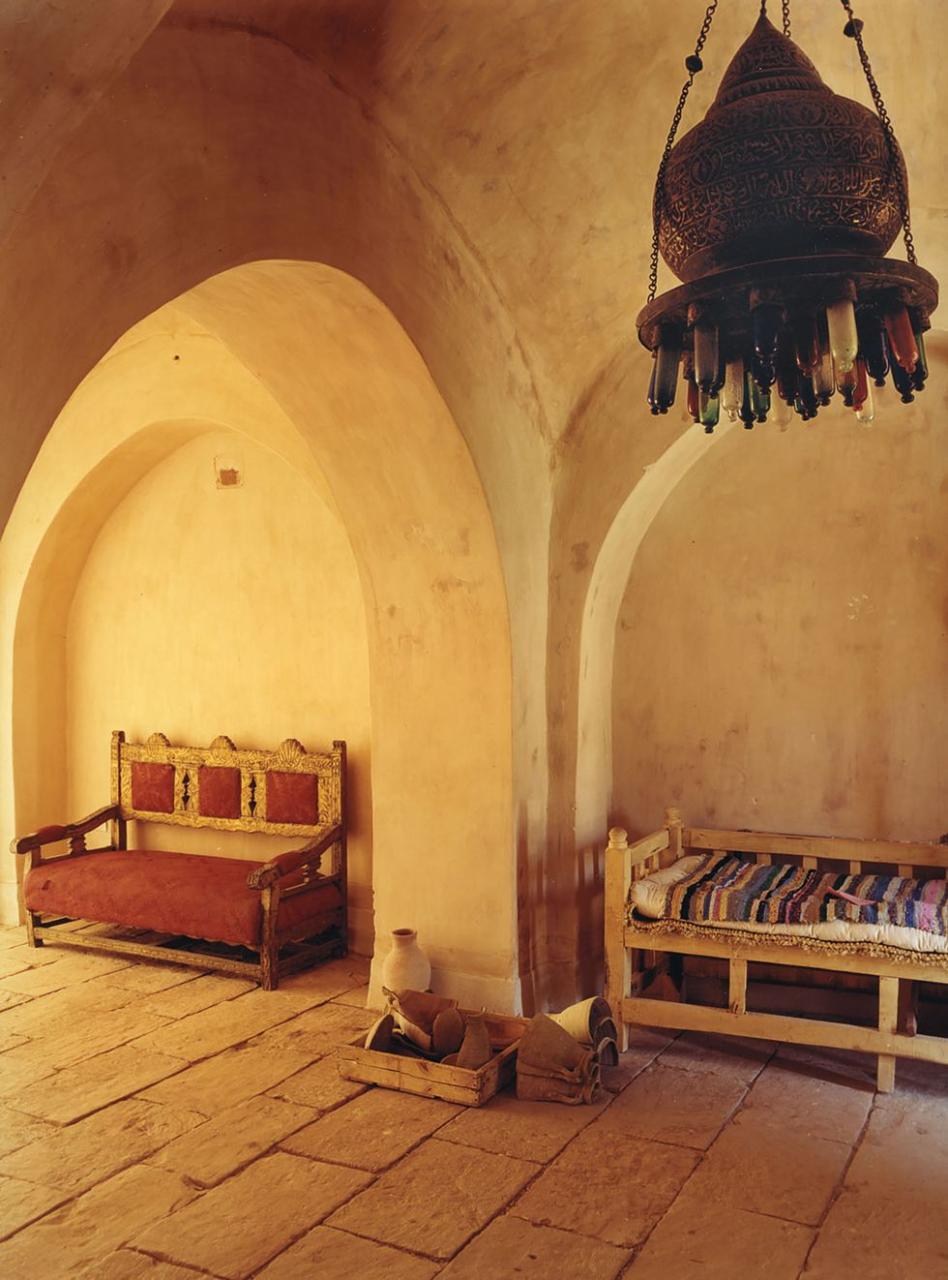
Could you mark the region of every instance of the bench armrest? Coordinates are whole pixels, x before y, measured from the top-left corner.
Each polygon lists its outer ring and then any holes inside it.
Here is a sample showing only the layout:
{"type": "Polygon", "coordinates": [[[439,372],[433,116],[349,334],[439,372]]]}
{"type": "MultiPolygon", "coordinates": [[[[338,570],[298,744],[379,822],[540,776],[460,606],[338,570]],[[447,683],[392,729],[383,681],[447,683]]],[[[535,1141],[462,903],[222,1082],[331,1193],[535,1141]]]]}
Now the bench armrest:
{"type": "Polygon", "coordinates": [[[77,838],[120,816],[120,809],[118,805],[108,805],[77,822],[65,825],[51,825],[45,826],[30,834],[14,838],[10,846],[11,852],[15,854],[25,854],[39,849],[44,845],[77,838]]]}
{"type": "Polygon", "coordinates": [[[271,886],[281,878],[310,864],[315,861],[317,870],[323,853],[342,838],[343,829],[341,824],[336,824],[305,846],[279,855],[252,871],[248,877],[248,888],[261,889],[271,886]]]}

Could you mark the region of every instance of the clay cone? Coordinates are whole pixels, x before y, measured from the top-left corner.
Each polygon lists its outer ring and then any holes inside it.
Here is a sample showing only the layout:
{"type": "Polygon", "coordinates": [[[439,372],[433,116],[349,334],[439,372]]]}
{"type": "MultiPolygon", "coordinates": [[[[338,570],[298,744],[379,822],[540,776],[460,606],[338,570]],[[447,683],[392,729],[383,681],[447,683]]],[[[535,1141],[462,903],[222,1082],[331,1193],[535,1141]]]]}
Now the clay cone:
{"type": "Polygon", "coordinates": [[[570,1034],[551,1018],[543,1014],[537,1014],[530,1022],[521,1039],[518,1051],[518,1062],[538,1067],[544,1070],[556,1070],[572,1073],[584,1066],[590,1055],[570,1034]]]}
{"type": "Polygon", "coordinates": [[[488,1031],[482,1014],[473,1014],[467,1018],[463,1041],[457,1057],[457,1066],[468,1069],[476,1070],[483,1066],[490,1060],[492,1053],[488,1031]]]}
{"type": "Polygon", "coordinates": [[[441,1010],[434,1020],[432,1031],[433,1051],[442,1057],[458,1053],[465,1036],[465,1026],[463,1018],[456,1008],[441,1010]]]}
{"type": "Polygon", "coordinates": [[[552,1020],[565,1029],[576,1040],[586,1044],[594,1044],[594,1029],[599,1022],[611,1016],[611,1008],[602,996],[595,996],[568,1007],[559,1013],[551,1015],[552,1020]]]}

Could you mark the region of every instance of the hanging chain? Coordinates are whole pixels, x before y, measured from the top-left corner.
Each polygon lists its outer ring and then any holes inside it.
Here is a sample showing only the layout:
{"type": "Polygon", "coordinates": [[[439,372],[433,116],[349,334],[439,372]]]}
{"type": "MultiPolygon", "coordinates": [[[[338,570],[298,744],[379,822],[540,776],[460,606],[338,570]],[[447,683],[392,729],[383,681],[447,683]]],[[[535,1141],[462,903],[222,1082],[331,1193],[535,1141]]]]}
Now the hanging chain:
{"type": "Polygon", "coordinates": [[[855,40],[860,60],[875,107],[884,132],[891,165],[899,195],[902,226],[906,252],[909,263],[917,266],[917,262],[911,225],[907,188],[893,126],[874,76],[862,37],[862,21],[854,17],[850,0],[840,0],[849,20],[843,32],[855,40]]]}
{"type": "Polygon", "coordinates": [[[789,39],[791,35],[790,18],[790,0],[782,0],[782,25],[783,35],[789,39]]]}
{"type": "Polygon", "coordinates": [[[649,277],[648,302],[654,301],[657,288],[659,250],[659,232],[661,216],[664,205],[664,182],[670,154],[674,143],[688,96],[696,75],[703,67],[700,55],[703,48],[719,1],[712,0],[707,9],[697,40],[694,54],[685,59],[685,63],[688,73],[688,78],[682,88],[657,173],[653,201],[653,225],[649,277]]]}

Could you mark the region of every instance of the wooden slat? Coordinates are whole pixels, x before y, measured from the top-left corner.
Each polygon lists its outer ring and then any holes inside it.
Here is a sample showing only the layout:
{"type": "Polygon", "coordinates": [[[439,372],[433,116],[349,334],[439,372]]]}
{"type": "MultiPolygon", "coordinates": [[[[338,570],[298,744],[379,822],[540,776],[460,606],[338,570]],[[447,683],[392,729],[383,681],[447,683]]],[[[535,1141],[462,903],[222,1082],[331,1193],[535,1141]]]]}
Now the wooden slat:
{"type": "Polygon", "coordinates": [[[858,860],[850,860],[849,865],[849,874],[856,876],[862,875],[862,863],[858,860]]]}
{"type": "MultiPolygon", "coordinates": [[[[880,1033],[890,1035],[897,1032],[899,995],[899,980],[895,978],[879,978],[879,1009],[878,1024],[880,1033]]],[[[895,1084],[895,1057],[890,1054],[879,1054],[877,1062],[877,1088],[879,1092],[892,1092],[895,1084]]]]}
{"type": "Polygon", "coordinates": [[[169,961],[187,966],[214,969],[246,975],[258,982],[260,975],[260,966],[252,962],[194,952],[119,939],[105,938],[99,935],[90,937],[81,933],[68,933],[57,928],[35,927],[36,936],[60,945],[71,946],[169,961]]]}
{"type": "Polygon", "coordinates": [[[741,1014],[746,1013],[747,985],[747,972],[748,968],[746,960],[732,958],[729,963],[729,991],[728,998],[729,1008],[732,1013],[741,1014]]]}
{"type": "Polygon", "coordinates": [[[767,833],[691,827],[684,832],[684,846],[699,849],[725,849],[750,853],[786,854],[832,859],[891,863],[899,865],[948,867],[948,846],[924,843],[896,842],[767,833]]]}
{"type": "MultiPolygon", "coordinates": [[[[663,828],[646,836],[628,846],[631,862],[635,863],[646,859],[669,848],[669,833],[667,829],[663,828]]],[[[620,831],[620,828],[614,828],[613,831],[620,831]]]]}
{"type": "Polygon", "coordinates": [[[748,935],[762,940],[739,943],[728,939],[714,940],[670,933],[665,934],[625,927],[623,938],[626,947],[674,952],[680,954],[744,959],[751,962],[902,978],[948,985],[948,954],[943,965],[925,965],[894,961],[878,957],[817,952],[803,948],[767,944],[764,935],[748,935]]]}
{"type": "Polygon", "coordinates": [[[905,878],[913,878],[914,869],[912,865],[904,864],[899,864],[898,869],[898,876],[905,878]]]}
{"type": "Polygon", "coordinates": [[[469,1088],[404,1075],[395,1071],[380,1068],[372,1064],[361,1062],[346,1064],[347,1069],[343,1073],[345,1078],[395,1089],[421,1096],[436,1098],[467,1106],[478,1106],[481,1100],[477,1091],[469,1088]]]}
{"type": "MultiPolygon", "coordinates": [[[[623,938],[626,906],[632,872],[632,851],[628,846],[625,830],[614,827],[609,833],[609,843],[605,853],[605,900],[604,907],[605,929],[605,997],[612,1009],[618,1030],[618,1052],[624,1052],[628,1046],[628,1030],[616,1016],[622,999],[630,993],[632,978],[632,959],[623,938]]],[[[667,839],[667,832],[655,833],[667,839]]]]}
{"type": "Polygon", "coordinates": [[[712,1032],[802,1044],[808,1044],[925,1060],[948,1065],[948,1038],[929,1036],[908,1037],[875,1029],[805,1018],[761,1013],[733,1014],[729,1011],[688,1004],[628,997],[623,1003],[622,1012],[624,1021],[651,1027],[712,1032]]]}
{"type": "Polygon", "coordinates": [[[802,859],[802,866],[805,871],[817,870],[818,866],[818,861],[816,857],[804,856],[802,859]]]}
{"type": "Polygon", "coordinates": [[[758,865],[767,866],[772,865],[772,855],[765,853],[758,853],[756,856],[756,861],[758,865]]]}

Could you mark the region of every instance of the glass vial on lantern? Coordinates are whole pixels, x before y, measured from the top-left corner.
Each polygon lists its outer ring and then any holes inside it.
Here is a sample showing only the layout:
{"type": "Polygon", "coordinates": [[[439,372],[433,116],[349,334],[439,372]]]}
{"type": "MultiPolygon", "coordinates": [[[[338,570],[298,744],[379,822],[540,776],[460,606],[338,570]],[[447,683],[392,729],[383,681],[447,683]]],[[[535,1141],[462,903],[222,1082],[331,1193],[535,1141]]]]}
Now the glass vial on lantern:
{"type": "Polygon", "coordinates": [[[928,377],[928,366],[923,333],[919,324],[915,331],[915,338],[918,354],[918,358],[915,371],[913,375],[913,384],[917,392],[923,390],[928,377]]]}
{"type": "Polygon", "coordinates": [[[893,383],[903,403],[911,403],[914,399],[915,385],[913,375],[904,369],[900,362],[894,359],[891,363],[891,374],[893,383]]]}
{"type": "Polygon", "coordinates": [[[795,349],[796,364],[800,373],[806,376],[812,375],[820,361],[819,338],[815,315],[806,311],[795,312],[791,320],[791,327],[795,349]]]}
{"type": "Polygon", "coordinates": [[[710,395],[703,390],[699,390],[699,419],[704,427],[705,433],[712,434],[719,421],[720,409],[720,403],[718,395],[710,395]]]}
{"type": "Polygon", "coordinates": [[[738,356],[726,362],[724,382],[721,394],[721,408],[731,422],[736,422],[740,414],[744,388],[744,366],[742,357],[738,356]]]}
{"type": "Polygon", "coordinates": [[[918,350],[910,318],[906,308],[900,304],[885,310],[884,321],[889,349],[894,360],[909,374],[914,374],[918,360],[918,350]]]}
{"type": "Polygon", "coordinates": [[[767,391],[774,382],[778,335],[781,324],[783,311],[781,306],[756,290],[751,293],[752,330],[754,354],[752,365],[755,378],[762,390],[767,391]]]}
{"type": "Polygon", "coordinates": [[[681,336],[678,330],[669,326],[662,326],[660,340],[656,353],[654,393],[654,402],[650,399],[653,413],[665,414],[674,402],[681,351],[681,336]]]}
{"type": "Polygon", "coordinates": [[[829,340],[828,325],[825,313],[821,311],[816,316],[820,359],[813,372],[814,387],[819,404],[823,406],[829,405],[835,390],[833,362],[829,340]]]}
{"type": "Polygon", "coordinates": [[[857,420],[866,425],[870,424],[874,418],[874,405],[865,361],[860,356],[856,361],[854,368],[855,378],[855,385],[853,397],[853,406],[855,410],[857,420]]]}
{"type": "Polygon", "coordinates": [[[827,304],[826,313],[830,346],[837,375],[848,373],[852,368],[858,352],[858,338],[854,308],[855,290],[850,282],[847,295],[827,304]]]}
{"type": "Polygon", "coordinates": [[[883,323],[880,317],[872,308],[862,307],[857,312],[856,318],[860,353],[865,360],[868,374],[877,386],[883,386],[889,371],[889,361],[883,323]]]}
{"type": "Polygon", "coordinates": [[[699,389],[710,394],[716,393],[719,387],[720,367],[718,325],[711,316],[693,304],[689,309],[689,322],[692,326],[693,332],[695,376],[699,389]]]}

